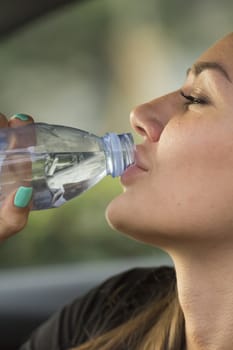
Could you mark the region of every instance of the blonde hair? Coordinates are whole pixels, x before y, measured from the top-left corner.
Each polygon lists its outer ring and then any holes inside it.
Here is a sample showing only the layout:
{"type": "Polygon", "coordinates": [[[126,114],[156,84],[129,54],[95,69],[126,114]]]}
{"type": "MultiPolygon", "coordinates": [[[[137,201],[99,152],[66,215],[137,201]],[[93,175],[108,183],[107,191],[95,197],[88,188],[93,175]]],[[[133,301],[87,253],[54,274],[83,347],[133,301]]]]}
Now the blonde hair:
{"type": "Polygon", "coordinates": [[[127,321],[111,330],[104,333],[95,335],[94,337],[83,344],[69,350],[131,350],[183,350],[185,344],[184,319],[183,314],[178,301],[176,286],[176,280],[174,279],[169,281],[169,285],[161,288],[161,292],[157,293],[154,299],[145,305],[141,311],[127,321]]]}

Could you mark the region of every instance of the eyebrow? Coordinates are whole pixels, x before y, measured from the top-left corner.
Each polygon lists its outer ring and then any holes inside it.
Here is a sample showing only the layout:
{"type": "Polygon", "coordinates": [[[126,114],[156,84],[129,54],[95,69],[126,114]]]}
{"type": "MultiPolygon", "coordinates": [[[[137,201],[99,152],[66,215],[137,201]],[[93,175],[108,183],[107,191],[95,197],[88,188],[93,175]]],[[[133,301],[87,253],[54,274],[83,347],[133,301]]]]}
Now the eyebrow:
{"type": "Polygon", "coordinates": [[[199,62],[195,64],[192,67],[187,70],[187,75],[191,72],[193,72],[195,76],[197,76],[205,70],[209,70],[209,69],[218,71],[220,73],[230,82],[232,83],[232,81],[229,76],[229,75],[226,70],[220,63],[214,62],[199,62]]]}

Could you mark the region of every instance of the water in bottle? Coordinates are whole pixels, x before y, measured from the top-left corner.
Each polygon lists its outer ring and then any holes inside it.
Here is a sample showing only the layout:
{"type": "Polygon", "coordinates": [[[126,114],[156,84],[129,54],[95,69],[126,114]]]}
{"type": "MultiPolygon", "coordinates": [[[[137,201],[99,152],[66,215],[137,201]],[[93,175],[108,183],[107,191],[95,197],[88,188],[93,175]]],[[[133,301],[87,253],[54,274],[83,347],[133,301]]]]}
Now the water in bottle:
{"type": "Polygon", "coordinates": [[[134,148],[133,139],[131,134],[125,134],[117,135],[113,132],[100,137],[85,131],[69,127],[40,123],[36,123],[25,126],[16,128],[6,128],[0,129],[0,204],[9,193],[20,186],[31,186],[33,189],[33,210],[46,209],[59,206],[80,194],[96,184],[106,175],[110,175],[113,177],[120,176],[128,166],[134,162],[134,148]]]}

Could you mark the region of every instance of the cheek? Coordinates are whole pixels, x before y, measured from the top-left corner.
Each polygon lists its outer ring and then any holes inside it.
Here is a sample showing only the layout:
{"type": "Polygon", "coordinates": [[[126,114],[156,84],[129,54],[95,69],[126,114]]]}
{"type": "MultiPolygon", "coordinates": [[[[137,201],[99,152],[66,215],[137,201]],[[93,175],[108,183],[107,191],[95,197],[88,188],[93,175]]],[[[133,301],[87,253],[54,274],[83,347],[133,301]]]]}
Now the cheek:
{"type": "Polygon", "coordinates": [[[205,224],[220,223],[226,219],[228,222],[233,216],[233,147],[232,137],[226,129],[222,130],[219,126],[213,127],[210,134],[210,128],[204,128],[203,123],[201,128],[192,128],[196,133],[190,132],[187,128],[185,134],[180,129],[179,138],[169,137],[169,142],[161,142],[158,152],[157,162],[158,162],[157,180],[161,187],[166,189],[164,196],[168,198],[168,201],[163,197],[167,207],[173,215],[183,222],[184,226],[192,224],[196,226],[197,222],[205,224]],[[172,203],[169,203],[169,199],[172,199],[172,203]]]}
{"type": "Polygon", "coordinates": [[[168,176],[172,179],[175,177],[184,183],[193,180],[197,183],[198,181],[203,180],[207,181],[212,177],[215,172],[219,172],[220,167],[226,174],[232,169],[231,164],[233,164],[233,132],[227,131],[227,126],[222,127],[220,122],[212,122],[207,118],[201,117],[192,118],[192,119],[174,123],[164,130],[159,143],[156,156],[157,169],[157,173],[162,172],[162,176],[168,176]]]}

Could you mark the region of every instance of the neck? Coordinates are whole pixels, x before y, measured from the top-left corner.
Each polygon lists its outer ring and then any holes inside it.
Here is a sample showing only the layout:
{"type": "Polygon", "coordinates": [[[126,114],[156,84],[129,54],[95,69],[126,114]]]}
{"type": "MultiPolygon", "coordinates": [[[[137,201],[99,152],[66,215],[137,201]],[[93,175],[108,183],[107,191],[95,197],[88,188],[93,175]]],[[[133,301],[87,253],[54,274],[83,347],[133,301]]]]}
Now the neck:
{"type": "Polygon", "coordinates": [[[196,250],[192,244],[192,249],[184,249],[179,253],[170,254],[172,257],[175,265],[177,276],[177,283],[179,300],[184,314],[187,346],[187,350],[231,350],[233,345],[233,253],[233,246],[229,246],[222,249],[219,246],[211,249],[200,249],[200,244],[196,250]]]}

